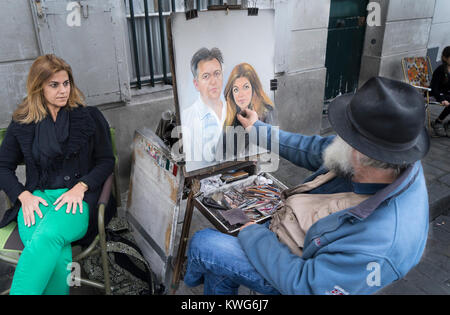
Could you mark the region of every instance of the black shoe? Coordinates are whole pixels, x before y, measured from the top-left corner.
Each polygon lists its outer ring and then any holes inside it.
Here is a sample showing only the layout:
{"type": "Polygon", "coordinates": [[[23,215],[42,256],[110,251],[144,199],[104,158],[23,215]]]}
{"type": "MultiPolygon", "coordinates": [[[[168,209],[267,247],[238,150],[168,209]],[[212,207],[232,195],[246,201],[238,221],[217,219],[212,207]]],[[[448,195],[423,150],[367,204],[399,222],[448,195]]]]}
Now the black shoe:
{"type": "Polygon", "coordinates": [[[447,137],[450,137],[450,121],[447,121],[444,125],[444,127],[447,137]]]}
{"type": "Polygon", "coordinates": [[[431,123],[431,125],[434,131],[437,136],[443,137],[447,136],[446,129],[445,131],[444,124],[441,122],[437,122],[435,121],[431,123]]]}

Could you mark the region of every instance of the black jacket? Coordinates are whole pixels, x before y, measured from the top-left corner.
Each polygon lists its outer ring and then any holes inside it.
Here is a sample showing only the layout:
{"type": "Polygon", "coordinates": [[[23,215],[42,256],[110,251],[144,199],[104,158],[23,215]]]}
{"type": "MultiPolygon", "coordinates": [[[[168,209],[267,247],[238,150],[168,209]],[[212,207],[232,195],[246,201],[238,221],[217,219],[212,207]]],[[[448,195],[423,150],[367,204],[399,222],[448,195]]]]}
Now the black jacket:
{"type": "Polygon", "coordinates": [[[430,86],[431,90],[431,94],[435,97],[436,101],[441,102],[445,100],[450,101],[450,80],[448,72],[447,65],[442,63],[433,73],[432,80],[430,86]]]}
{"type": "MultiPolygon", "coordinates": [[[[107,122],[101,112],[95,107],[79,107],[69,112],[69,137],[64,155],[63,169],[65,187],[70,189],[81,180],[90,186],[83,199],[89,204],[89,213],[90,217],[88,230],[85,237],[77,243],[85,245],[92,241],[98,231],[97,224],[97,201],[101,192],[102,186],[107,177],[113,172],[115,160],[112,149],[109,127],[107,122]]],[[[0,189],[5,191],[14,206],[6,212],[0,223],[0,228],[17,219],[17,215],[21,205],[18,196],[25,190],[32,192],[37,189],[39,178],[39,169],[33,158],[32,147],[36,123],[22,124],[12,121],[8,128],[0,149],[0,189]],[[19,182],[15,174],[16,167],[22,162],[26,165],[26,180],[25,185],[19,182]]],[[[106,219],[108,222],[115,212],[115,200],[110,200],[106,212],[106,219]]]]}

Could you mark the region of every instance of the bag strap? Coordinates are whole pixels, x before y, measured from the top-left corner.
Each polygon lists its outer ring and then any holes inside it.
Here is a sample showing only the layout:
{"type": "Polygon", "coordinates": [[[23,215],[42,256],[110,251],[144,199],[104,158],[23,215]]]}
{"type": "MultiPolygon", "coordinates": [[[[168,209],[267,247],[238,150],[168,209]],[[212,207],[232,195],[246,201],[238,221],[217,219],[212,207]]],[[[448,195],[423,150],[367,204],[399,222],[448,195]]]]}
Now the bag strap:
{"type": "Polygon", "coordinates": [[[336,177],[336,174],[332,171],[330,171],[326,173],[318,176],[311,181],[294,187],[286,190],[282,191],[281,195],[281,199],[284,201],[289,197],[293,195],[302,193],[310,191],[322,185],[336,177]]]}
{"type": "Polygon", "coordinates": [[[153,278],[151,273],[146,264],[144,264],[145,272],[138,267],[136,265],[127,254],[122,253],[118,252],[113,252],[115,260],[118,266],[130,272],[133,276],[147,283],[152,294],[152,296],[154,292],[153,287],[153,278]]]}
{"type": "Polygon", "coordinates": [[[115,246],[108,246],[110,247],[106,250],[114,255],[114,259],[118,266],[130,272],[134,276],[139,279],[140,279],[148,284],[151,291],[150,294],[152,295],[155,293],[153,277],[152,273],[147,261],[143,257],[142,253],[139,247],[135,244],[129,240],[121,236],[117,233],[111,230],[107,229],[106,233],[108,242],[119,244],[123,244],[129,247],[127,253],[118,250],[113,248],[115,246]],[[137,259],[143,263],[145,269],[144,271],[136,265],[133,261],[129,256],[131,256],[137,259]]]}

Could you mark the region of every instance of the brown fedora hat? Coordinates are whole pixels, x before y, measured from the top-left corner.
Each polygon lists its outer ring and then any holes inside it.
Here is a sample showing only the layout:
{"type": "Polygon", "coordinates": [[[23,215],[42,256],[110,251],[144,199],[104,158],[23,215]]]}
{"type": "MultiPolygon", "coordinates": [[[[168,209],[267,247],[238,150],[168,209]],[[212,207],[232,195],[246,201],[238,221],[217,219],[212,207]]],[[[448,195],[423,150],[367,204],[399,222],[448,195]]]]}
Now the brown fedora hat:
{"type": "Polygon", "coordinates": [[[428,134],[424,125],[425,119],[425,109],[423,97],[410,85],[402,82],[381,77],[370,78],[355,94],[349,94],[338,97],[329,105],[329,120],[336,133],[351,146],[360,152],[376,160],[393,164],[399,165],[412,163],[423,158],[428,152],[430,145],[428,134]]]}

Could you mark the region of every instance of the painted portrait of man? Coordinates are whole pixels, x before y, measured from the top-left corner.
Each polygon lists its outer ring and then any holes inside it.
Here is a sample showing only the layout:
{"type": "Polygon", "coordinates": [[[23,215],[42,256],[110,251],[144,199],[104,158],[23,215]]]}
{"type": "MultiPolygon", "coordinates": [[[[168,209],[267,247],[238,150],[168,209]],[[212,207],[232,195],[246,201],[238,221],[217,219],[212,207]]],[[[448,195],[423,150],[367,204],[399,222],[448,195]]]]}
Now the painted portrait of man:
{"type": "Polygon", "coordinates": [[[244,108],[251,108],[259,112],[261,120],[273,123],[274,96],[270,91],[270,80],[274,79],[275,64],[274,10],[261,10],[258,16],[249,16],[245,10],[226,12],[222,11],[200,12],[197,18],[187,20],[184,14],[175,13],[171,20],[178,109],[181,125],[183,151],[186,163],[185,168],[188,173],[224,162],[224,134],[226,127],[234,127],[238,125],[236,115],[244,108]],[[235,28],[239,24],[239,31],[235,28]]]}

